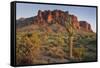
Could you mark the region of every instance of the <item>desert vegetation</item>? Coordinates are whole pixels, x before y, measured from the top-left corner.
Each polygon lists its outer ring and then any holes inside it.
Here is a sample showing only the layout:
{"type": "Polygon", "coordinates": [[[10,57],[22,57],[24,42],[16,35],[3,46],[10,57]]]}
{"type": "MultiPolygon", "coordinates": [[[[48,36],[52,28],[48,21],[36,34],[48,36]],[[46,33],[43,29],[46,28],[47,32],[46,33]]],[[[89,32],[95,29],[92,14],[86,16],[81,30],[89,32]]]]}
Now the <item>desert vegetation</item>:
{"type": "Polygon", "coordinates": [[[96,59],[96,33],[92,32],[88,32],[80,30],[75,29],[72,23],[72,19],[70,15],[69,14],[65,22],[64,23],[65,26],[59,26],[61,25],[57,24],[57,21],[53,21],[49,22],[49,25],[43,26],[38,25],[34,24],[19,28],[18,29],[16,33],[16,63],[19,65],[37,64],[41,64],[56,63],[74,62],[85,61],[95,61],[96,59]],[[64,28],[63,31],[59,31],[59,28],[64,28]]]}

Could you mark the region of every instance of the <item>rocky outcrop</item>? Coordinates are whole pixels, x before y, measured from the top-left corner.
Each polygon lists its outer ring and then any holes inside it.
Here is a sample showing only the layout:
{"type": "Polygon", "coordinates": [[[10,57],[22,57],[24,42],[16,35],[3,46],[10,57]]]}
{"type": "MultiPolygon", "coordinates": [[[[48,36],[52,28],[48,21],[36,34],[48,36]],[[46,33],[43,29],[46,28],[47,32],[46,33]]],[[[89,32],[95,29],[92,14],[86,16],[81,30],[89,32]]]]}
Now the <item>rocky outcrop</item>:
{"type": "MultiPolygon", "coordinates": [[[[29,20],[30,19],[31,21],[30,20],[31,23],[30,24],[37,24],[41,26],[45,26],[47,29],[48,25],[53,24],[58,24],[60,28],[60,30],[64,30],[63,27],[60,26],[65,26],[65,21],[67,21],[69,15],[71,16],[72,22],[73,27],[77,29],[78,30],[80,30],[92,32],[91,26],[88,22],[84,21],[78,21],[78,20],[77,16],[69,14],[70,13],[68,11],[56,10],[51,11],[49,10],[45,10],[43,11],[39,10],[36,16],[32,17],[31,18],[32,19],[29,18],[28,18],[23,21],[20,22],[26,22],[26,25],[29,25],[28,19],[29,20]]],[[[23,23],[22,24],[23,26],[23,23]]]]}
{"type": "Polygon", "coordinates": [[[80,29],[80,23],[78,21],[77,17],[75,15],[71,15],[72,19],[72,23],[74,27],[74,28],[79,29],[80,29]]]}
{"type": "Polygon", "coordinates": [[[91,28],[91,26],[88,22],[84,21],[79,21],[81,29],[81,30],[89,32],[87,31],[92,32],[93,32],[91,28]]]}

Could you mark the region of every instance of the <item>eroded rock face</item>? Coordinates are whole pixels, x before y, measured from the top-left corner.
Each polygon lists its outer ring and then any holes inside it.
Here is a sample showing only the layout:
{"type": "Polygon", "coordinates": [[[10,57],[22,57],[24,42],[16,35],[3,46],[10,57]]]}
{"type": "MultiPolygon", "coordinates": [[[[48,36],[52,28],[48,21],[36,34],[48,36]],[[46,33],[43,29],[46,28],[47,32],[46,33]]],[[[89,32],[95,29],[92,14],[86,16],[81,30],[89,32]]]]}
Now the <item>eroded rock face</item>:
{"type": "Polygon", "coordinates": [[[77,17],[75,15],[71,15],[72,19],[72,23],[74,27],[74,28],[79,29],[80,29],[80,23],[78,21],[77,17]]]}
{"type": "MultiPolygon", "coordinates": [[[[65,12],[60,10],[56,10],[52,11],[48,10],[43,11],[39,10],[37,16],[37,21],[40,25],[40,22],[44,23],[43,21],[45,21],[45,23],[58,23],[62,25],[64,25],[65,21],[67,21],[67,18],[69,14],[67,13],[69,12],[65,12]]],[[[74,26],[75,27],[79,29],[79,23],[76,16],[75,15],[71,15],[72,19],[72,22],[74,26]]]]}
{"type": "MultiPolygon", "coordinates": [[[[44,10],[44,11],[42,11],[40,10],[38,11],[37,15],[33,17],[33,19],[31,24],[37,24],[41,26],[45,26],[45,27],[48,27],[48,25],[50,25],[50,24],[58,24],[61,27],[59,29],[63,31],[65,29],[62,27],[65,26],[65,23],[70,15],[72,20],[72,24],[74,28],[78,30],[89,31],[89,32],[92,32],[91,25],[88,22],[85,21],[78,21],[78,19],[77,16],[69,14],[69,12],[67,11],[65,12],[65,11],[61,11],[61,10],[53,10],[53,11],[50,11],[50,10],[44,10]]],[[[27,26],[27,23],[30,23],[28,22],[26,23],[27,26]]],[[[25,19],[24,19],[25,20],[25,19]]],[[[24,21],[23,22],[24,22],[24,21]]],[[[25,23],[24,23],[25,24],[25,23]]]]}
{"type": "MultiPolygon", "coordinates": [[[[59,10],[50,11],[50,10],[43,11],[43,12],[39,10],[38,13],[37,17],[38,16],[39,16],[38,19],[39,20],[43,23],[45,23],[42,21],[45,21],[47,23],[58,23],[62,25],[64,25],[65,21],[66,21],[68,16],[68,12],[66,12],[59,10]]],[[[76,16],[74,15],[69,15],[72,17],[72,21],[74,28],[80,29],[80,25],[76,16]]]]}
{"type": "Polygon", "coordinates": [[[82,30],[89,32],[87,31],[92,32],[93,32],[91,28],[91,26],[88,22],[84,21],[79,21],[81,29],[82,30]]]}
{"type": "Polygon", "coordinates": [[[47,17],[47,22],[51,22],[53,20],[52,13],[50,11],[47,17]]]}

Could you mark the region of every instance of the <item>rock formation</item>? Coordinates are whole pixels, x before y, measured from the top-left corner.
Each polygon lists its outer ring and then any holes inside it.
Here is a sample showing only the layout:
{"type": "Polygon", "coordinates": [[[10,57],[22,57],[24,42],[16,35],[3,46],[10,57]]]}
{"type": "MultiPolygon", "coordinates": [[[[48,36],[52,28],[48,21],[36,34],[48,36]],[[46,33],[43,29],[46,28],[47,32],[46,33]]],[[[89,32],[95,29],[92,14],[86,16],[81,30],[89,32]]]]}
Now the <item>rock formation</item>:
{"type": "MultiPolygon", "coordinates": [[[[70,15],[72,19],[72,23],[75,29],[76,28],[77,30],[89,31],[89,32],[94,32],[92,31],[91,26],[87,21],[78,21],[78,19],[77,16],[69,14],[69,12],[68,11],[62,11],[62,10],[53,10],[53,11],[50,11],[50,10],[44,10],[44,11],[39,10],[36,16],[33,17],[31,17],[30,21],[28,19],[30,18],[28,18],[26,20],[24,19],[24,21],[21,21],[21,23],[28,25],[29,23],[32,24],[33,23],[33,24],[37,24],[41,26],[47,26],[48,27],[48,25],[50,25],[50,24],[56,24],[56,23],[60,25],[62,25],[60,26],[61,27],[61,26],[65,26],[65,21],[67,21],[68,18],[67,19],[68,15],[70,15]],[[29,21],[29,22],[26,22],[26,21],[29,21]],[[25,22],[26,22],[26,23],[25,22]],[[30,23],[31,22],[31,23],[30,23]]],[[[61,30],[62,28],[60,28],[61,30]]],[[[20,21],[19,21],[20,22],[20,21]]]]}
{"type": "Polygon", "coordinates": [[[88,22],[84,21],[79,21],[81,29],[81,30],[89,32],[87,31],[92,32],[93,32],[91,28],[91,26],[88,22]]]}

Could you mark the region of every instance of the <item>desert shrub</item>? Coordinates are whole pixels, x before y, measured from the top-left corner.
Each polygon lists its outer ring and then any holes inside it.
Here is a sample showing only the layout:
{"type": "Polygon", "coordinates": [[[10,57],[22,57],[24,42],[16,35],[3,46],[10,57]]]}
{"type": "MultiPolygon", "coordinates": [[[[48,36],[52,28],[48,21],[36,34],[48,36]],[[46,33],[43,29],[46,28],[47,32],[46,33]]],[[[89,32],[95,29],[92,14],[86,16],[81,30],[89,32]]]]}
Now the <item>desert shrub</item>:
{"type": "Polygon", "coordinates": [[[39,53],[40,51],[39,50],[41,46],[41,41],[40,40],[39,33],[37,32],[35,32],[31,34],[29,33],[17,33],[17,37],[16,35],[17,39],[16,52],[16,60],[17,58],[16,63],[19,64],[30,64],[35,63],[34,60],[35,60],[39,57],[39,53]]]}
{"type": "Polygon", "coordinates": [[[65,53],[64,52],[61,48],[57,47],[56,47],[52,46],[54,47],[49,48],[48,55],[54,58],[58,58],[63,59],[65,57],[65,53]]]}
{"type": "Polygon", "coordinates": [[[84,58],[82,59],[85,61],[95,61],[97,59],[96,56],[97,58],[96,53],[87,51],[85,54],[84,58]]]}
{"type": "Polygon", "coordinates": [[[63,47],[63,51],[66,53],[69,53],[69,47],[64,45],[63,47]]]}
{"type": "MultiPolygon", "coordinates": [[[[81,59],[82,61],[91,61],[91,60],[95,60],[96,59],[96,37],[95,34],[92,33],[85,33],[85,34],[79,35],[77,36],[79,38],[76,40],[76,42],[75,42],[75,48],[74,49],[76,48],[81,48],[81,46],[85,47],[85,50],[83,50],[83,56],[80,56],[79,53],[77,52],[77,56],[79,55],[80,57],[81,57],[81,59]]],[[[76,54],[75,52],[74,54],[76,54]]],[[[77,50],[77,49],[76,50],[77,50]]],[[[76,52],[76,51],[75,51],[76,52]]]]}
{"type": "Polygon", "coordinates": [[[51,44],[53,44],[55,46],[62,46],[66,44],[64,38],[65,38],[61,33],[57,34],[59,33],[55,34],[47,35],[49,36],[45,39],[47,40],[46,43],[51,44]]]}
{"type": "Polygon", "coordinates": [[[73,48],[73,56],[75,59],[82,60],[85,55],[86,51],[87,50],[83,47],[79,48],[73,48]]]}
{"type": "Polygon", "coordinates": [[[17,42],[16,42],[16,62],[17,64],[22,64],[23,65],[25,63],[25,64],[30,64],[32,61],[31,61],[31,58],[30,58],[31,56],[29,57],[28,55],[30,54],[30,48],[31,48],[31,45],[27,45],[28,43],[27,42],[28,37],[26,37],[25,33],[19,33],[19,34],[18,33],[16,37],[17,37],[17,42]],[[24,58],[26,58],[24,59],[24,58]],[[29,59],[30,58],[30,59],[29,59]],[[26,59],[26,60],[25,60],[26,59]]]}

